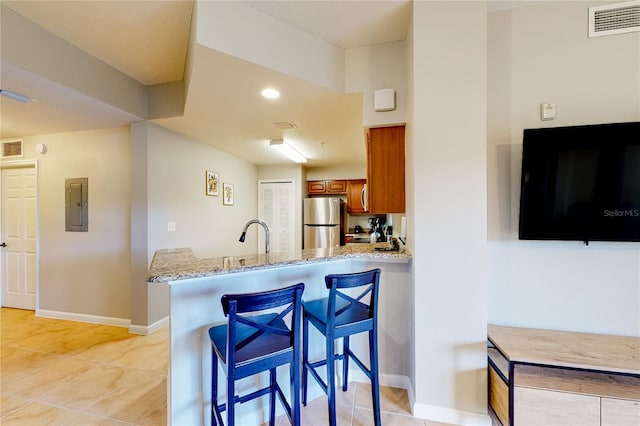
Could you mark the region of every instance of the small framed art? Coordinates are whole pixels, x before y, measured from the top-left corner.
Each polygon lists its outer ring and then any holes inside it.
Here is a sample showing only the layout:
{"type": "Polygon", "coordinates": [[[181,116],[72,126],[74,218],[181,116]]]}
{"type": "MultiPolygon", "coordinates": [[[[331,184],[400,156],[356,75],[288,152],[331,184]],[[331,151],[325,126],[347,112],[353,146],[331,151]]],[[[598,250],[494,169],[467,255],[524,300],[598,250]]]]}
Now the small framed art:
{"type": "Polygon", "coordinates": [[[234,203],[234,192],[233,185],[228,183],[224,183],[223,186],[223,205],[228,205],[232,206],[234,203]]]}
{"type": "Polygon", "coordinates": [[[210,171],[206,171],[206,195],[211,196],[219,196],[219,178],[218,173],[210,171]]]}

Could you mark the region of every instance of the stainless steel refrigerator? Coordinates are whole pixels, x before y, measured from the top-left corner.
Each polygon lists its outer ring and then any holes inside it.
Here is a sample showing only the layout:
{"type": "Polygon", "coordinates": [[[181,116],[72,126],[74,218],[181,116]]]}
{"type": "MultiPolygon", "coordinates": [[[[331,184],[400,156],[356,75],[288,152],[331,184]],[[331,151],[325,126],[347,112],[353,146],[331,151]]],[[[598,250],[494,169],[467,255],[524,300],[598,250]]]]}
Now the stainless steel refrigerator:
{"type": "Polygon", "coordinates": [[[303,225],[304,229],[303,236],[305,249],[314,248],[326,248],[341,245],[344,233],[344,201],[339,198],[330,198],[318,197],[304,199],[303,218],[303,225]]]}

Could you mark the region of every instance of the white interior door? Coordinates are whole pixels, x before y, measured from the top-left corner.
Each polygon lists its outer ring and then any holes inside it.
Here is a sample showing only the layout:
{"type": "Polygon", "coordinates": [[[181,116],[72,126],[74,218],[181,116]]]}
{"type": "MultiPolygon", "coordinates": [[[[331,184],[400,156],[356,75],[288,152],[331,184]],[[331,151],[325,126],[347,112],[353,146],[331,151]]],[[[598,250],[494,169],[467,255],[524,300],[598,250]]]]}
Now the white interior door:
{"type": "Polygon", "coordinates": [[[2,168],[1,207],[1,260],[2,306],[34,310],[36,306],[36,270],[37,222],[36,218],[37,194],[37,180],[35,167],[8,168],[2,168]]]}
{"type": "MultiPolygon", "coordinates": [[[[294,185],[292,181],[281,181],[277,182],[265,181],[259,182],[259,218],[265,222],[268,226],[270,231],[270,246],[271,252],[287,252],[295,249],[295,226],[294,185]]],[[[264,247],[264,236],[262,232],[259,235],[259,248],[264,247]]]]}

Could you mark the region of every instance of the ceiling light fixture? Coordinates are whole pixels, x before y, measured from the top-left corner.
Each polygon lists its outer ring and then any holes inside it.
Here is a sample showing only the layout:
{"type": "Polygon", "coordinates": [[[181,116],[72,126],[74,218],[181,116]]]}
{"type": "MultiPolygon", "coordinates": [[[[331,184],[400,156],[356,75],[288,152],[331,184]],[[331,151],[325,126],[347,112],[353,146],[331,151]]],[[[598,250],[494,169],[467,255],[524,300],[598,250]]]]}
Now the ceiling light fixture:
{"type": "Polygon", "coordinates": [[[30,97],[14,92],[2,89],[0,89],[0,95],[20,102],[27,103],[32,102],[32,100],[30,97]]]}
{"type": "Polygon", "coordinates": [[[265,88],[261,93],[262,96],[268,99],[276,99],[280,97],[280,94],[278,90],[271,88],[265,88]]]}
{"type": "Polygon", "coordinates": [[[282,139],[269,140],[269,146],[276,149],[293,161],[297,163],[307,163],[307,158],[294,149],[291,145],[288,144],[282,139]]]}

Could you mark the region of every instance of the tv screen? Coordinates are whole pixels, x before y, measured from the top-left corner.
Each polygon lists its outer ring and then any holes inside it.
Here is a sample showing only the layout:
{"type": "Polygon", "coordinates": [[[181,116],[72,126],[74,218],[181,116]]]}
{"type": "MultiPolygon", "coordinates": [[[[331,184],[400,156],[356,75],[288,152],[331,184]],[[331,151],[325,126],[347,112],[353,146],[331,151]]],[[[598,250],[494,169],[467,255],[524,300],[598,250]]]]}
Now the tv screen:
{"type": "Polygon", "coordinates": [[[630,241],[640,241],[640,122],[606,124],[536,129],[524,129],[523,140],[519,232],[519,239],[526,240],[630,241]]]}

